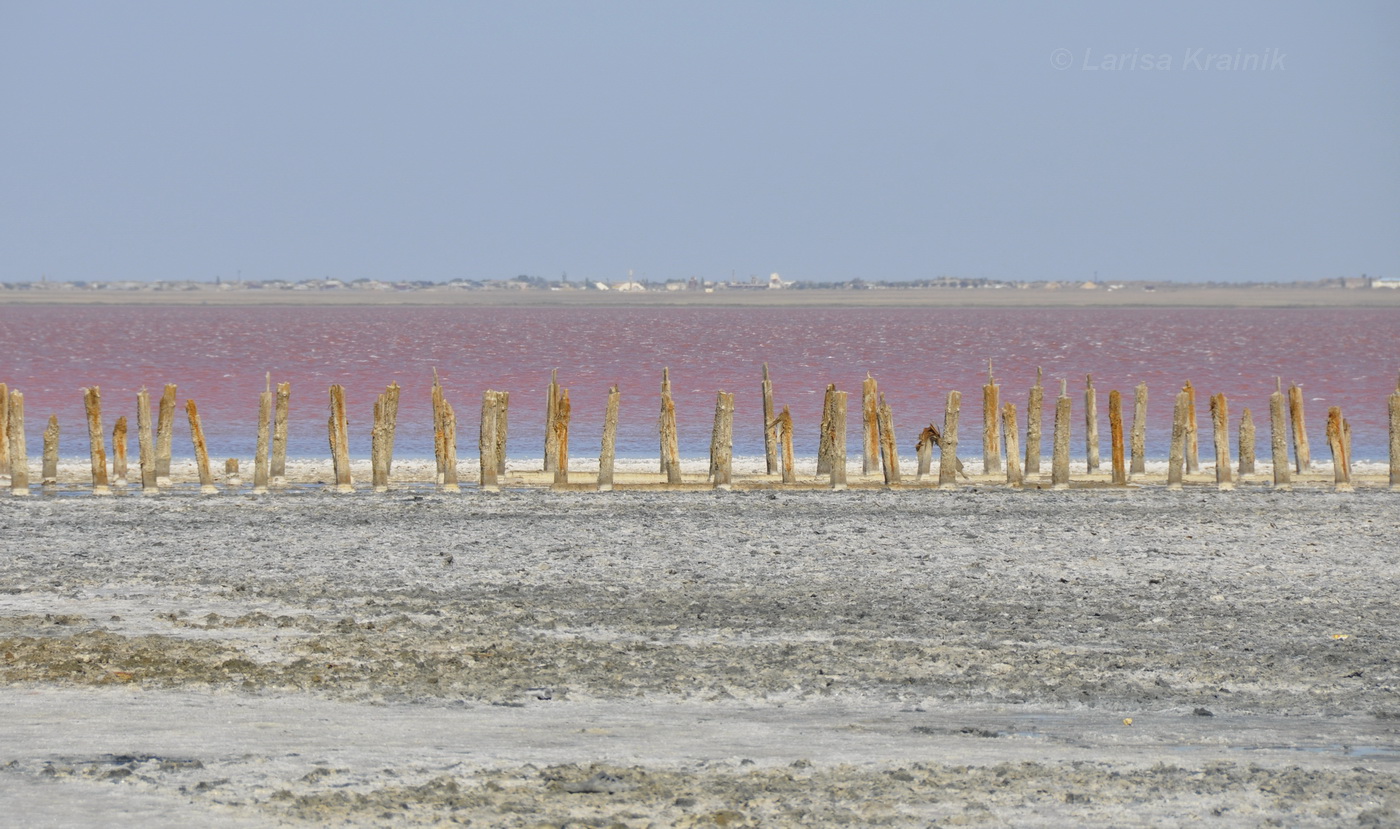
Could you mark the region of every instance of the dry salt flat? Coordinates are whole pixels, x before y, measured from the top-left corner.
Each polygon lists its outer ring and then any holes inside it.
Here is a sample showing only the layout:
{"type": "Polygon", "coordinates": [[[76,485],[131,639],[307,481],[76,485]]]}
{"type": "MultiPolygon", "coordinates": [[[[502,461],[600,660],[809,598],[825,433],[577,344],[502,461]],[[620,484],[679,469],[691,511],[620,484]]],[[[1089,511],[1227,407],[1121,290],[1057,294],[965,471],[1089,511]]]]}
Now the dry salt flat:
{"type": "Polygon", "coordinates": [[[552,492],[539,488],[443,495],[426,486],[339,495],[306,485],[283,494],[199,496],[189,487],[155,497],[62,495],[0,498],[0,800],[28,826],[139,825],[809,826],[1080,825],[1393,825],[1400,820],[1400,496],[1377,484],[1342,494],[1320,483],[1281,493],[1262,486],[1015,491],[976,480],[956,492],[912,491],[552,492]]]}

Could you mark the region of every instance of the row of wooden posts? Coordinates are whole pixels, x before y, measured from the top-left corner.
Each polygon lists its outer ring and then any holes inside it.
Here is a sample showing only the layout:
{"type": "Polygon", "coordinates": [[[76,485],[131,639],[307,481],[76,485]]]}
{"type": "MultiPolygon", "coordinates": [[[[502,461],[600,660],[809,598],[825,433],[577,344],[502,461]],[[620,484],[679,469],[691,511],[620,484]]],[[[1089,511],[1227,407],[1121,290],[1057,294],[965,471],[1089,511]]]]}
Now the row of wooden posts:
{"type": "MultiPolygon", "coordinates": [[[[1016,406],[1002,399],[989,363],[987,384],[983,386],[983,473],[1019,487],[1027,475],[1040,475],[1044,389],[1040,370],[1028,396],[1023,466],[1016,406]]],[[[1311,460],[1301,388],[1294,384],[1285,392],[1280,379],[1270,397],[1270,442],[1274,486],[1288,488],[1294,472],[1310,472],[1311,460]],[[1288,439],[1292,435],[1293,465],[1289,464],[1288,439]]],[[[140,483],[147,492],[169,486],[177,386],[167,383],[160,398],[153,430],[149,392],[143,388],[136,396],[140,483]]],[[[274,392],[270,378],[260,397],[253,493],[284,485],[290,384],[278,383],[274,392]]],[[[882,474],[886,486],[902,484],[892,411],[874,378],[867,375],[861,389],[863,475],[882,474]]],[[[1132,424],[1125,437],[1122,394],[1116,389],[1108,393],[1111,482],[1120,486],[1145,473],[1146,384],[1135,388],[1132,424]]],[[[918,481],[932,475],[932,453],[939,449],[938,486],[953,488],[966,473],[958,456],[961,392],[948,392],[941,429],[931,422],[920,434],[916,447],[918,481]]],[[[127,419],[119,418],[112,433],[112,474],[109,478],[99,387],[83,389],[89,439],[93,494],[108,494],[112,485],[127,484],[127,419]]],[[[481,490],[497,491],[505,473],[509,392],[488,390],[483,393],[478,446],[481,490]]],[[[817,473],[835,489],[846,488],[847,392],[826,387],[818,444],[817,473]]],[[[30,494],[22,393],[0,384],[0,472],[8,471],[13,494],[30,494]]],[[[1167,478],[1169,488],[1181,488],[1185,475],[1200,471],[1195,389],[1188,381],[1175,398],[1167,478]]],[[[775,413],[771,376],[763,364],[762,394],[766,471],[790,485],[797,482],[793,450],[793,422],[788,406],[775,413]]],[[[557,369],[551,376],[546,402],[544,469],[558,486],[569,485],[569,390],[558,385],[557,369]]],[[[459,491],[456,415],[435,372],[432,389],[436,483],[447,491],[459,491]]],[[[400,390],[395,382],[375,399],[371,437],[372,487],[379,492],[389,487],[400,390]]],[[[336,490],[353,491],[345,394],[339,384],[331,386],[327,430],[336,490]]],[[[733,394],[717,393],[708,479],[717,489],[732,486],[733,394]]],[[[660,471],[670,485],[682,483],[675,407],[668,370],[663,370],[659,414],[660,471]]],[[[1054,410],[1050,480],[1052,488],[1069,488],[1071,407],[1067,381],[1062,379],[1054,410]]],[[[1209,397],[1217,487],[1233,488],[1229,404],[1223,393],[1209,397]]],[[[1338,407],[1329,408],[1326,431],[1337,489],[1351,489],[1351,428],[1338,407]]],[[[612,490],[620,393],[614,384],[607,399],[597,485],[600,490],[612,490]]],[[[217,492],[196,401],[188,399],[185,404],[202,492],[217,492]]],[[[1092,475],[1101,469],[1096,390],[1089,375],[1084,392],[1086,470],[1092,475]]],[[[1255,425],[1247,407],[1238,421],[1238,475],[1255,473],[1255,425]]],[[[1390,485],[1400,489],[1400,387],[1389,397],[1390,485]]],[[[42,485],[57,483],[59,426],[52,414],[44,434],[42,485]]],[[[226,480],[238,485],[238,460],[225,463],[226,480]]]]}

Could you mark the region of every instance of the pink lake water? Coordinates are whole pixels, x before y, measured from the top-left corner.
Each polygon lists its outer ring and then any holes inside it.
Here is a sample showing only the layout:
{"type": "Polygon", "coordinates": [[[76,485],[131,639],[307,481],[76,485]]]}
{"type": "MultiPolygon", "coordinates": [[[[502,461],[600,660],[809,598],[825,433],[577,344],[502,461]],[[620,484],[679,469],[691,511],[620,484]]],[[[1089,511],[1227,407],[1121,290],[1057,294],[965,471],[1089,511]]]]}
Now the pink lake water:
{"type": "MultiPolygon", "coordinates": [[[[736,394],[735,455],[762,455],[761,365],[770,364],[777,407],[791,406],[799,456],[815,454],[823,390],[828,382],[851,393],[850,449],[858,454],[859,391],[867,371],[876,377],[892,408],[901,451],[909,451],[921,426],[941,421],[945,393],[956,388],[964,395],[964,455],[980,453],[981,388],[991,359],[1004,402],[1015,402],[1024,429],[1026,396],[1038,365],[1045,370],[1047,427],[1061,378],[1069,379],[1076,449],[1083,446],[1083,382],[1094,375],[1106,458],[1108,391],[1122,390],[1130,417],[1132,388],[1142,381],[1149,385],[1148,455],[1165,458],[1174,393],[1188,380],[1195,385],[1202,410],[1210,393],[1227,394],[1233,421],[1249,406],[1259,429],[1261,456],[1267,455],[1267,403],[1276,376],[1302,385],[1315,455],[1324,458],[1323,431],[1327,406],[1339,405],[1352,425],[1357,460],[1384,460],[1387,452],[1386,399],[1400,370],[1400,312],[1392,309],[1263,310],[1138,309],[328,308],[0,307],[0,380],[25,393],[29,446],[38,446],[49,413],[59,416],[65,458],[87,454],[81,388],[101,386],[105,430],[125,414],[134,428],[136,390],[178,383],[181,404],[191,396],[199,404],[212,458],[253,456],[258,400],[266,376],[292,384],[289,453],[299,457],[325,457],[328,386],[340,382],[347,390],[353,456],[367,457],[373,397],[392,381],[402,386],[397,455],[431,458],[430,388],[435,367],[460,420],[459,453],[472,457],[482,390],[510,391],[509,455],[512,459],[541,458],[545,392],[554,367],[572,402],[571,455],[596,456],[608,386],[617,382],[622,393],[618,456],[655,457],[661,370],[670,367],[683,456],[706,456],[717,390],[736,394]]],[[[176,456],[193,455],[182,413],[177,420],[176,456]]]]}

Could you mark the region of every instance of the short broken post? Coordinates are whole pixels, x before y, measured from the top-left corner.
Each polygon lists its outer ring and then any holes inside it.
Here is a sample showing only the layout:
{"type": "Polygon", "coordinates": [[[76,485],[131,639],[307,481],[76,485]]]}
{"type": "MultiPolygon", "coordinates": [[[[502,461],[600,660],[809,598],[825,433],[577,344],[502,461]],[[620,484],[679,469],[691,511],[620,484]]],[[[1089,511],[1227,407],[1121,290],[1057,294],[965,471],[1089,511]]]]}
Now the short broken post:
{"type": "Polygon", "coordinates": [[[862,384],[862,474],[868,476],[877,472],[881,469],[882,457],[879,418],[879,394],[877,381],[868,373],[862,384]]]}
{"type": "Polygon", "coordinates": [[[1291,488],[1291,475],[1287,451],[1287,426],[1285,397],[1282,391],[1280,378],[1276,378],[1276,390],[1270,397],[1271,455],[1274,488],[1286,490],[1291,488]]]}
{"type": "Polygon", "coordinates": [[[1040,474],[1040,462],[1042,438],[1043,400],[1042,369],[1037,367],[1036,381],[1030,390],[1028,397],[1027,416],[1027,427],[1024,471],[1026,475],[1040,474]]]}
{"type": "Polygon", "coordinates": [[[957,485],[958,460],[957,456],[958,440],[958,429],[961,395],[959,391],[949,391],[946,400],[944,426],[941,437],[940,453],[941,453],[938,485],[940,489],[955,489],[957,485]]]}
{"type": "Polygon", "coordinates": [[[931,473],[931,462],[934,443],[938,440],[937,431],[931,423],[920,434],[915,446],[917,463],[916,472],[916,482],[921,481],[931,473]]]}
{"type": "Polygon", "coordinates": [[[787,484],[795,484],[797,480],[794,457],[792,428],[793,430],[792,418],[788,407],[784,406],[777,418],[778,423],[782,462],[782,483],[787,484]]]}
{"type": "Polygon", "coordinates": [[[1148,396],[1146,382],[1141,382],[1135,387],[1134,408],[1134,416],[1131,431],[1131,461],[1130,472],[1134,475],[1145,474],[1146,453],[1145,448],[1146,416],[1148,396]]]}
{"type": "Polygon", "coordinates": [[[844,491],[847,487],[847,403],[848,393],[843,391],[835,391],[832,395],[832,414],[828,437],[831,489],[844,491]]]}
{"type": "Polygon", "coordinates": [[[1061,391],[1056,403],[1056,411],[1054,425],[1054,438],[1052,464],[1052,489],[1059,490],[1068,489],[1070,484],[1070,428],[1071,405],[1067,392],[1067,381],[1061,378],[1061,391]]]}
{"type": "Polygon", "coordinates": [[[56,415],[51,414],[44,433],[41,485],[47,487],[57,485],[60,429],[56,415]]]}
{"type": "Polygon", "coordinates": [[[225,460],[224,475],[226,486],[235,487],[241,485],[240,462],[238,458],[229,458],[225,460]]]}
{"type": "Polygon", "coordinates": [[[1347,426],[1343,418],[1339,407],[1334,406],[1329,408],[1326,432],[1333,460],[1335,490],[1340,491],[1353,491],[1351,479],[1348,442],[1346,438],[1347,426]]]}
{"type": "Polygon", "coordinates": [[[764,362],[763,367],[763,378],[761,386],[762,398],[762,413],[764,428],[764,437],[766,474],[773,475],[779,472],[779,454],[773,395],[773,390],[768,363],[764,362]]]}
{"type": "Polygon", "coordinates": [[[149,391],[143,387],[137,394],[138,461],[140,468],[140,476],[143,494],[157,494],[154,437],[152,430],[151,405],[149,391]]]}
{"type": "Polygon", "coordinates": [[[328,423],[328,436],[332,456],[335,491],[344,493],[353,492],[353,487],[349,457],[348,425],[343,386],[338,383],[330,386],[330,411],[328,423]]]}
{"type": "Polygon", "coordinates": [[[715,490],[729,490],[732,486],[732,435],[734,411],[733,394],[721,391],[717,393],[715,416],[711,446],[710,474],[715,490]]]}
{"type": "Polygon", "coordinates": [[[1086,449],[1086,472],[1092,475],[1100,469],[1100,449],[1098,427],[1096,394],[1091,375],[1086,375],[1085,397],[1086,449]]]}
{"type": "Polygon", "coordinates": [[[270,486],[281,487],[286,485],[286,462],[288,438],[290,383],[277,383],[275,399],[270,464],[270,486]]]}
{"type": "MultiPolygon", "coordinates": [[[[8,454],[8,467],[11,493],[15,496],[29,496],[29,476],[24,427],[24,396],[19,390],[10,390],[7,396],[6,431],[8,454]]],[[[51,416],[51,425],[56,423],[55,419],[51,416]]]]}
{"type": "Polygon", "coordinates": [[[882,393],[880,393],[878,408],[878,424],[880,428],[881,455],[885,486],[894,486],[901,483],[901,478],[892,413],[891,409],[882,393]]]}
{"type": "Polygon", "coordinates": [[[1001,415],[1003,424],[1002,432],[1004,436],[1006,449],[1006,482],[1013,487],[1020,487],[1023,483],[1023,477],[1019,452],[1019,442],[1016,409],[1014,403],[1003,403],[1001,415]]]}
{"type": "Polygon", "coordinates": [[[1304,412],[1304,401],[1301,387],[1296,384],[1292,384],[1288,392],[1289,407],[1296,464],[1296,471],[1300,474],[1309,472],[1311,468],[1310,447],[1306,432],[1304,412]]]}
{"type": "Polygon", "coordinates": [[[1229,490],[1234,488],[1229,450],[1229,426],[1228,403],[1224,393],[1218,393],[1210,397],[1210,410],[1212,418],[1217,488],[1223,490],[1229,490]]]}
{"type": "Polygon", "coordinates": [[[171,471],[173,444],[173,434],[177,389],[176,384],[165,384],[159,403],[157,416],[155,455],[156,482],[158,487],[171,487],[171,471]]]}
{"type": "Polygon", "coordinates": [[[992,369],[992,361],[988,360],[987,382],[983,387],[983,458],[984,474],[993,475],[1002,473],[1001,442],[1001,436],[999,386],[995,381],[992,369]]]}
{"type": "Polygon", "coordinates": [[[1181,490],[1184,482],[1186,445],[1189,416],[1188,411],[1191,406],[1191,399],[1189,394],[1184,388],[1176,397],[1174,409],[1168,465],[1168,489],[1181,490]]]}
{"type": "Polygon", "coordinates": [[[1123,418],[1122,407],[1122,394],[1117,390],[1111,390],[1109,396],[1110,441],[1111,449],[1112,477],[1113,484],[1122,486],[1128,484],[1128,474],[1125,462],[1123,418]]]}
{"type": "Polygon", "coordinates": [[[191,398],[187,400],[186,407],[201,490],[202,494],[213,494],[217,493],[210,467],[206,442],[195,400],[191,398]]]}
{"type": "Polygon", "coordinates": [[[600,491],[612,491],[614,484],[615,450],[620,403],[620,391],[615,383],[610,389],[605,411],[602,441],[600,453],[598,487],[600,491]]]}
{"type": "Polygon", "coordinates": [[[106,461],[103,429],[101,419],[100,389],[94,386],[83,390],[85,407],[90,443],[90,460],[93,495],[109,495],[110,491],[106,461]]]}
{"type": "Polygon", "coordinates": [[[116,420],[112,434],[112,446],[113,450],[112,473],[113,485],[123,487],[127,485],[128,466],[127,457],[127,419],[124,415],[116,420]]]}
{"type": "Polygon", "coordinates": [[[1238,472],[1241,477],[1254,474],[1256,470],[1256,431],[1252,416],[1251,409],[1246,407],[1243,411],[1238,429],[1238,447],[1239,455],[1238,472]]]}

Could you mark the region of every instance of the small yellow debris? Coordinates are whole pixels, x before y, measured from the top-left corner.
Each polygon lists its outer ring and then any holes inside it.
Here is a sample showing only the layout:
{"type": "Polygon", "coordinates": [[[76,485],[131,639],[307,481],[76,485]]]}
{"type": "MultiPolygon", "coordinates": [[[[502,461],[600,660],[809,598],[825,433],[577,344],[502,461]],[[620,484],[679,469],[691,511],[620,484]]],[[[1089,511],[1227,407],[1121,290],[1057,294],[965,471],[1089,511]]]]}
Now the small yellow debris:
{"type": "Polygon", "coordinates": [[[1123,719],[1123,724],[1126,726],[1132,726],[1133,722],[1133,718],[1129,717],[1123,719]]]}
{"type": "Polygon", "coordinates": [[[1335,640],[1344,640],[1349,638],[1349,634],[1332,634],[1331,638],[1335,640]]]}

